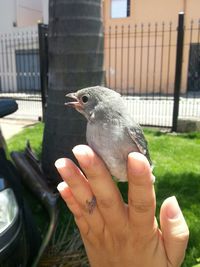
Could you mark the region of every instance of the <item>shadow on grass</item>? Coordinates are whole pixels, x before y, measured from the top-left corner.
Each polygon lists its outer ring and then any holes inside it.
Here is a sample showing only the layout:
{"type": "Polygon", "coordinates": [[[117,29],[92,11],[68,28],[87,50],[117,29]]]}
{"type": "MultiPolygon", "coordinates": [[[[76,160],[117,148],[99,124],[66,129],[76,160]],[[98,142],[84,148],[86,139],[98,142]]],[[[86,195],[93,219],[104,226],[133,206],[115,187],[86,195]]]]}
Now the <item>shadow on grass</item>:
{"type": "Polygon", "coordinates": [[[171,173],[167,173],[160,178],[161,179],[158,178],[155,185],[158,204],[166,198],[172,195],[175,195],[179,201],[181,205],[185,208],[189,208],[195,203],[200,203],[200,174],[198,174],[187,172],[189,173],[185,173],[177,174],[175,175],[171,173]]]}
{"type": "Polygon", "coordinates": [[[196,132],[184,133],[172,133],[168,131],[164,132],[158,130],[145,128],[144,130],[145,134],[149,134],[149,135],[158,137],[161,136],[166,136],[166,135],[168,136],[181,137],[185,139],[200,139],[200,132],[196,132]]]}
{"type": "MultiPolygon", "coordinates": [[[[157,206],[160,207],[162,202],[168,197],[174,195],[175,195],[178,200],[180,205],[186,209],[190,209],[192,205],[198,204],[199,206],[200,200],[200,174],[188,173],[177,174],[175,175],[170,173],[166,173],[166,174],[156,180],[155,185],[156,194],[157,198],[157,206]]],[[[122,194],[125,201],[127,201],[127,197],[128,185],[127,183],[118,183],[118,186],[122,194]]]]}
{"type": "Polygon", "coordinates": [[[192,132],[190,133],[180,135],[184,138],[191,139],[200,139],[200,132],[192,132]]]}

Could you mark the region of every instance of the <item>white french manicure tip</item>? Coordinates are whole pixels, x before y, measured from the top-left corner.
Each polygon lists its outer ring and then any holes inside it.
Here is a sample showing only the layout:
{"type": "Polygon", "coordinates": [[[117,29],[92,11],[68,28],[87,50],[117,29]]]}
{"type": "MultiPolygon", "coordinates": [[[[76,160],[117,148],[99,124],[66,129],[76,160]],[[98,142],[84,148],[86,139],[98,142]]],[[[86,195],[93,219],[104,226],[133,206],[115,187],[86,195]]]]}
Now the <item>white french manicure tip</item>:
{"type": "Polygon", "coordinates": [[[57,190],[60,192],[64,190],[64,189],[68,187],[67,183],[63,181],[64,182],[60,182],[57,186],[57,190]]]}
{"type": "Polygon", "coordinates": [[[151,180],[153,185],[155,183],[156,177],[153,175],[151,175],[151,180]]]}

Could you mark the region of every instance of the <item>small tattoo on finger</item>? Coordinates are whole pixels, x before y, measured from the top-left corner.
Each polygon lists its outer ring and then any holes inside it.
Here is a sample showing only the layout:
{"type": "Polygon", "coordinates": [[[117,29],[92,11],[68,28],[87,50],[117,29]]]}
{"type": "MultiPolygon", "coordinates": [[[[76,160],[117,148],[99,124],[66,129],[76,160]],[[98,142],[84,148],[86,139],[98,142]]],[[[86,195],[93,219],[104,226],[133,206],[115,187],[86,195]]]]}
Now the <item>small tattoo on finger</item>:
{"type": "Polygon", "coordinates": [[[96,206],[96,198],[94,195],[90,201],[88,200],[86,200],[86,204],[88,213],[91,214],[92,214],[96,206]]]}

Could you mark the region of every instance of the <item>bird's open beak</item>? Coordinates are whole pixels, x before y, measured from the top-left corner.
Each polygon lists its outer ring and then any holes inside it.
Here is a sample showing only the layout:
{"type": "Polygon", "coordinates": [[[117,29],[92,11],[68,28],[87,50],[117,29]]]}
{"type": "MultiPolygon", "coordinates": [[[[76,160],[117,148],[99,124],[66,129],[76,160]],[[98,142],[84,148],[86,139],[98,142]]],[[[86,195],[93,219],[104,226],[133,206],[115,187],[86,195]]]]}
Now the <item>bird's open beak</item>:
{"type": "Polygon", "coordinates": [[[76,95],[76,93],[69,93],[65,95],[67,98],[70,98],[74,100],[75,101],[71,101],[64,104],[67,106],[68,106],[72,107],[76,109],[78,109],[82,108],[82,105],[76,95]]]}

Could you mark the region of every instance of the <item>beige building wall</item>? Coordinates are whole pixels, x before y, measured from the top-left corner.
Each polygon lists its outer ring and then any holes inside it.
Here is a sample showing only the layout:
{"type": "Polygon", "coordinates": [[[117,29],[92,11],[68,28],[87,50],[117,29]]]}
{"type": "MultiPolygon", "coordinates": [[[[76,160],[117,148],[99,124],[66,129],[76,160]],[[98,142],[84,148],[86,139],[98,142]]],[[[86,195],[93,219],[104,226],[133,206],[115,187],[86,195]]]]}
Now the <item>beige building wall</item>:
{"type": "Polygon", "coordinates": [[[111,0],[103,0],[103,10],[105,33],[105,58],[106,82],[109,87],[124,91],[126,93],[134,92],[135,93],[146,93],[148,92],[172,94],[174,89],[176,49],[177,34],[178,12],[185,11],[185,29],[182,81],[181,90],[183,94],[187,89],[188,69],[190,42],[195,43],[199,42],[199,38],[198,21],[200,17],[200,0],[170,0],[166,1],[162,0],[135,0],[131,0],[130,13],[130,17],[124,18],[111,18],[111,0]],[[191,32],[191,20],[194,19],[193,28],[191,32]]]}
{"type": "MultiPolygon", "coordinates": [[[[185,6],[184,2],[186,1],[182,0],[167,0],[169,1],[163,0],[131,0],[131,5],[130,7],[131,9],[129,18],[112,19],[111,16],[111,0],[104,0],[104,18],[105,24],[110,23],[108,24],[119,23],[143,23],[169,21],[176,22],[177,20],[177,16],[178,12],[183,11],[185,6]]],[[[189,0],[192,1],[194,0],[189,0]]]]}
{"type": "Polygon", "coordinates": [[[22,27],[33,26],[38,25],[36,24],[40,21],[41,23],[43,19],[42,8],[42,1],[40,0],[16,0],[16,7],[17,19],[16,24],[17,22],[17,27],[22,27]]]}

